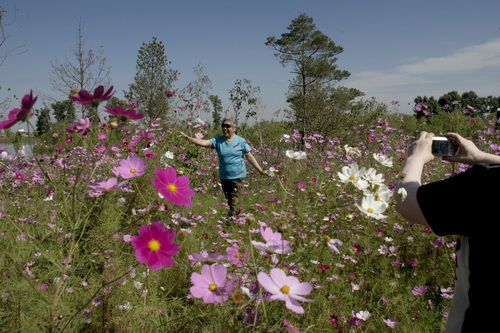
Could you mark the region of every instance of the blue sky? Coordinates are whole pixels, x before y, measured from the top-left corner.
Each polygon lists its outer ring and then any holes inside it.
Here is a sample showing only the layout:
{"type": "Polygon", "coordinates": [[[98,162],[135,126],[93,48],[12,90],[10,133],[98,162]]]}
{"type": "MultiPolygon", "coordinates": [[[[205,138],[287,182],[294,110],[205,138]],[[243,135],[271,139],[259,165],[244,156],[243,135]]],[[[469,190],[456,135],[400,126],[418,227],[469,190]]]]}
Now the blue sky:
{"type": "MultiPolygon", "coordinates": [[[[81,1],[67,0],[3,0],[1,4],[7,12],[6,24],[16,9],[17,21],[8,29],[18,29],[0,50],[5,52],[19,45],[26,45],[26,52],[9,57],[0,68],[0,102],[6,95],[7,89],[21,97],[32,89],[35,93],[64,98],[51,91],[49,77],[51,61],[63,62],[75,47],[78,23],[82,19],[87,48],[96,50],[102,47],[111,71],[111,78],[119,98],[133,81],[138,51],[143,42],[149,42],[154,35],[165,44],[167,56],[173,68],[180,71],[180,79],[176,84],[180,89],[195,78],[192,69],[201,62],[213,85],[212,93],[221,96],[225,108],[229,108],[228,90],[232,88],[236,79],[247,79],[260,88],[264,107],[262,117],[270,120],[275,110],[286,107],[285,96],[291,76],[289,68],[284,68],[273,55],[273,50],[264,45],[267,38],[285,33],[290,22],[302,12],[313,18],[318,29],[345,49],[338,57],[339,68],[350,71],[351,77],[339,84],[357,88],[364,92],[367,98],[374,97],[381,102],[401,101],[399,111],[410,113],[414,96],[423,95],[438,97],[451,90],[461,92],[473,90],[481,96],[500,95],[500,0],[423,0],[417,1],[395,0],[252,0],[180,0],[176,1],[162,0],[81,1]]],[[[41,98],[36,106],[43,106],[41,98]]],[[[17,100],[10,107],[17,107],[17,100]]]]}

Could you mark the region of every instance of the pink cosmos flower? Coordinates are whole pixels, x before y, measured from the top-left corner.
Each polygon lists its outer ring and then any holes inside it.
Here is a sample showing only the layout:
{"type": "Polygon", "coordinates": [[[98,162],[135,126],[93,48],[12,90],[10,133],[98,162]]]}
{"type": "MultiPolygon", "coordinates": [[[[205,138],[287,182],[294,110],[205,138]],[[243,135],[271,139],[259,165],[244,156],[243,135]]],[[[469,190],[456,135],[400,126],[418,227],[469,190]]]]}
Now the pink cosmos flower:
{"type": "Polygon", "coordinates": [[[126,181],[125,181],[118,183],[118,179],[114,177],[104,181],[96,181],[94,185],[89,185],[89,187],[95,190],[103,192],[108,192],[120,188],[126,184],[126,181]]]}
{"type": "Polygon", "coordinates": [[[137,113],[135,109],[130,109],[126,110],[122,107],[118,105],[117,105],[113,108],[106,106],[105,107],[107,112],[119,118],[124,121],[141,119],[145,117],[145,113],[137,113]]]}
{"type": "Polygon", "coordinates": [[[98,106],[98,104],[102,101],[108,100],[113,96],[114,92],[112,92],[114,86],[111,86],[105,93],[105,88],[101,85],[96,88],[93,95],[87,91],[83,89],[79,91],[78,96],[70,96],[68,97],[77,103],[84,105],[90,104],[94,106],[98,106]]]}
{"type": "Polygon", "coordinates": [[[21,102],[21,109],[16,108],[11,110],[8,115],[8,119],[0,122],[0,129],[7,129],[11,127],[18,122],[22,121],[26,121],[31,116],[30,112],[33,106],[37,99],[37,97],[33,97],[32,91],[30,91],[30,94],[26,94],[23,98],[21,102]]]}
{"type": "Polygon", "coordinates": [[[120,161],[120,165],[112,169],[113,175],[121,177],[125,179],[128,179],[140,176],[144,174],[146,167],[146,165],[144,161],[135,155],[130,155],[129,157],[120,161]]]}
{"type": "Polygon", "coordinates": [[[171,229],[164,229],[164,225],[160,221],[155,221],[150,225],[142,225],[139,231],[139,236],[132,237],[132,246],[136,249],[135,254],[137,260],[141,263],[146,263],[151,270],[158,270],[164,267],[170,267],[174,264],[174,260],[172,257],[178,253],[179,249],[179,245],[172,240],[175,238],[175,232],[171,229]]]}
{"type": "Polygon", "coordinates": [[[187,176],[183,176],[177,177],[176,169],[172,167],[167,167],[164,171],[160,166],[156,170],[156,175],[158,179],[151,179],[152,184],[156,187],[160,194],[167,200],[178,206],[191,206],[192,202],[189,198],[194,196],[195,193],[192,189],[188,188],[190,181],[187,176]]]}
{"type": "Polygon", "coordinates": [[[262,236],[266,243],[254,241],[251,242],[257,249],[268,252],[274,252],[280,254],[287,254],[293,251],[288,245],[290,241],[282,240],[282,234],[278,232],[273,232],[271,228],[267,227],[266,229],[261,228],[260,232],[262,236]]]}
{"type": "Polygon", "coordinates": [[[250,254],[251,253],[241,253],[241,251],[238,245],[234,243],[231,247],[227,247],[226,249],[227,255],[228,253],[228,258],[230,262],[238,267],[242,267],[243,265],[243,261],[244,261],[249,258],[250,254]]]}
{"type": "Polygon", "coordinates": [[[301,296],[311,293],[313,286],[308,282],[300,282],[295,276],[287,276],[283,270],[278,268],[273,268],[270,272],[270,276],[260,271],[257,277],[258,281],[263,288],[273,295],[269,296],[271,300],[277,300],[284,301],[287,308],[296,313],[303,314],[304,310],[298,301],[312,302],[314,300],[307,299],[301,296]]]}
{"type": "Polygon", "coordinates": [[[232,292],[234,288],[233,284],[235,280],[228,280],[227,275],[227,268],[219,264],[211,265],[203,264],[201,274],[193,272],[190,279],[193,285],[190,289],[191,295],[196,298],[202,298],[205,303],[210,303],[217,302],[222,304],[228,299],[228,295],[232,292]]]}

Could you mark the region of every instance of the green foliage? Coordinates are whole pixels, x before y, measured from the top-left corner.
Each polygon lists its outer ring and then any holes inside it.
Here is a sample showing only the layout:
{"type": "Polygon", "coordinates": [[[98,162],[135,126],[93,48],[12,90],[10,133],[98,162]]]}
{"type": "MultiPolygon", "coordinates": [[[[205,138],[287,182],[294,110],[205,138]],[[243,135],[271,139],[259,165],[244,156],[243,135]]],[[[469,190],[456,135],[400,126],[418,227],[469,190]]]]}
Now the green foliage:
{"type": "Polygon", "coordinates": [[[221,99],[216,95],[211,95],[210,94],[209,99],[212,105],[212,123],[213,127],[218,127],[221,123],[222,119],[221,115],[223,110],[222,103],[221,99]]]}
{"type": "Polygon", "coordinates": [[[341,87],[333,87],[337,82],[349,77],[350,73],[345,70],[340,70],[336,64],[337,56],[343,52],[343,48],[337,45],[327,36],[317,29],[312,18],[304,14],[300,15],[291,21],[287,33],[282,34],[280,38],[268,37],[266,45],[276,50],[275,55],[283,66],[291,65],[292,72],[295,76],[290,86],[288,94],[288,101],[293,112],[294,119],[301,130],[304,136],[320,131],[323,135],[331,135],[336,128],[335,124],[343,122],[344,113],[351,113],[356,111],[353,101],[357,97],[363,96],[362,92],[356,89],[341,87]]]}
{"type": "Polygon", "coordinates": [[[229,90],[229,100],[231,101],[233,109],[235,122],[238,125],[243,125],[239,123],[240,115],[244,114],[246,120],[252,117],[256,116],[259,102],[260,98],[260,87],[253,87],[250,80],[246,79],[237,79],[234,84],[234,87],[229,90]]]}
{"type": "Polygon", "coordinates": [[[38,134],[42,134],[47,132],[50,130],[51,126],[50,109],[48,108],[41,108],[43,109],[36,110],[35,113],[37,115],[36,130],[38,134]]]}
{"type": "Polygon", "coordinates": [[[424,117],[428,118],[438,114],[442,111],[450,113],[455,111],[463,113],[469,116],[481,115],[485,116],[491,113],[496,112],[500,105],[500,97],[495,97],[491,96],[483,97],[478,96],[474,91],[465,92],[461,95],[456,91],[451,91],[444,94],[437,99],[432,96],[418,96],[414,99],[415,105],[422,104],[429,113],[425,114],[415,106],[414,111],[415,117],[420,118],[424,117]]]}
{"type": "Polygon", "coordinates": [[[75,105],[72,100],[68,99],[67,100],[59,101],[51,104],[52,109],[54,118],[55,118],[56,122],[68,124],[74,122],[76,119],[76,114],[75,105]]]}
{"type": "Polygon", "coordinates": [[[129,90],[124,96],[129,100],[136,100],[140,101],[137,111],[141,113],[145,113],[150,121],[166,115],[170,107],[168,101],[164,96],[165,90],[172,90],[174,82],[178,79],[178,71],[167,68],[170,64],[167,58],[164,44],[155,37],[148,43],[143,43],[139,51],[137,59],[136,72],[133,83],[129,85],[129,90]]]}

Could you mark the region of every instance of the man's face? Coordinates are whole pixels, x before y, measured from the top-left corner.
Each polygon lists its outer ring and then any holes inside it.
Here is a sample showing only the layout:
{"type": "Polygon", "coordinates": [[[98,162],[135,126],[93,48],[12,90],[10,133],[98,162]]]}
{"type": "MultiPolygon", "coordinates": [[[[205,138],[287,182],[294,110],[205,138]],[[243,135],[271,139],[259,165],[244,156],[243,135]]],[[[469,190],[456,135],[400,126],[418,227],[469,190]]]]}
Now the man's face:
{"type": "Polygon", "coordinates": [[[222,129],[224,136],[228,137],[232,136],[235,132],[234,126],[232,125],[230,121],[225,121],[222,125],[222,129]]]}

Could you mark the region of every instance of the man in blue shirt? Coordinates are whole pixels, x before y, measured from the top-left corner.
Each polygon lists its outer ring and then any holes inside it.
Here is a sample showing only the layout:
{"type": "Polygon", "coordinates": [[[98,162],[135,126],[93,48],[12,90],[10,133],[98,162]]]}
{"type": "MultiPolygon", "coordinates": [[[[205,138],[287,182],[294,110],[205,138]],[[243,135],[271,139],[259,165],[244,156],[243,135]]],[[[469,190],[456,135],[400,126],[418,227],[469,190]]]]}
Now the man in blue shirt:
{"type": "Polygon", "coordinates": [[[262,175],[267,175],[251,153],[251,149],[244,138],[236,135],[236,127],[232,118],[225,118],[222,122],[222,127],[223,135],[207,140],[190,137],[182,133],[184,137],[193,143],[199,146],[215,149],[217,152],[219,160],[219,176],[223,190],[229,206],[229,216],[233,216],[235,201],[238,196],[238,186],[247,175],[244,157],[246,157],[252,166],[262,175]]]}

